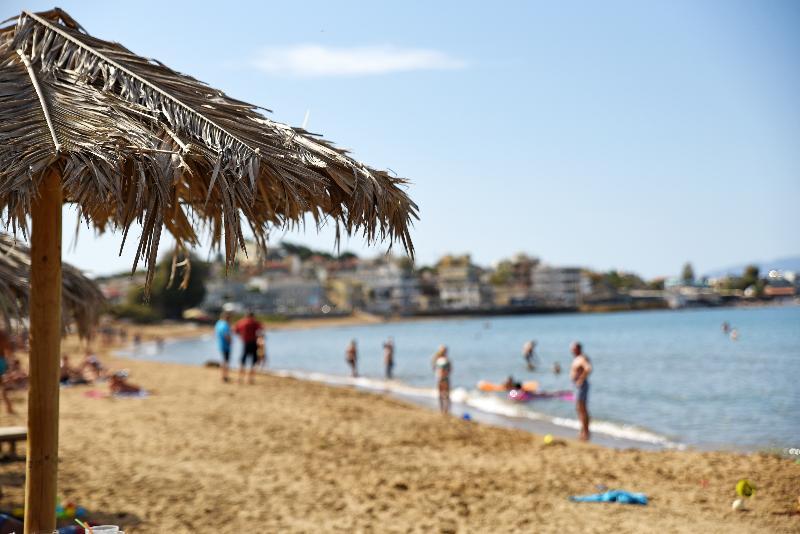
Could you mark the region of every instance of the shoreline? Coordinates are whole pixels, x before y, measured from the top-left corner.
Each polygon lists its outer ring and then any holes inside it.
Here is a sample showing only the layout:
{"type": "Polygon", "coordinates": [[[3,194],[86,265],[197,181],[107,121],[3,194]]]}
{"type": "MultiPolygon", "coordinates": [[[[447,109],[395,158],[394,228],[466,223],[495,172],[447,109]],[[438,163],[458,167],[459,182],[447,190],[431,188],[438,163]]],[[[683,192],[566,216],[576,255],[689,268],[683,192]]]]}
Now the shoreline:
{"type": "Polygon", "coordinates": [[[561,315],[582,315],[615,314],[654,312],[676,312],[733,309],[800,307],[800,298],[785,302],[764,301],[748,302],[743,302],[713,306],[697,306],[677,308],[662,307],[590,309],[582,310],[566,310],[520,313],[496,313],[479,311],[460,313],[381,316],[364,312],[357,312],[351,315],[335,317],[288,318],[284,321],[263,321],[272,330],[300,330],[330,327],[365,326],[377,324],[389,324],[400,323],[482,319],[489,320],[498,318],[561,315]]]}
{"type": "MultiPolygon", "coordinates": [[[[316,383],[330,387],[347,388],[372,394],[386,396],[417,407],[421,407],[431,412],[438,413],[438,404],[432,388],[429,395],[409,392],[418,389],[401,382],[389,383],[383,380],[364,377],[354,379],[343,375],[326,375],[289,369],[272,369],[261,372],[266,375],[316,383]]],[[[491,412],[460,400],[458,391],[452,390],[450,418],[463,419],[466,413],[469,421],[493,427],[519,430],[535,435],[545,435],[550,434],[556,438],[576,441],[578,420],[570,420],[574,425],[555,423],[556,418],[535,411],[536,417],[529,417],[491,412]]],[[[614,449],[633,449],[650,451],[691,449],[705,450],[697,447],[690,447],[664,439],[663,441],[639,439],[615,435],[593,428],[591,444],[614,449]]],[[[633,425],[624,427],[659,438],[661,437],[645,429],[634,429],[633,425]]]]}
{"type": "MultiPolygon", "coordinates": [[[[432,387],[429,391],[396,380],[388,381],[378,378],[363,376],[355,378],[344,375],[330,375],[318,372],[293,369],[270,368],[257,371],[257,375],[315,383],[326,387],[347,388],[361,392],[389,397],[415,407],[421,407],[428,411],[438,413],[437,399],[425,393],[434,394],[432,387]]],[[[452,409],[450,416],[460,420],[466,413],[473,422],[494,427],[518,430],[535,435],[545,435],[550,434],[559,439],[564,439],[577,442],[578,421],[560,418],[534,411],[535,417],[491,412],[474,405],[464,402],[462,388],[454,388],[451,392],[452,409]],[[563,422],[558,425],[557,419],[563,422]]],[[[650,451],[691,449],[696,450],[739,452],[745,453],[758,451],[726,449],[705,448],[674,442],[650,430],[623,423],[614,423],[598,420],[590,425],[611,426],[618,427],[617,435],[601,429],[592,429],[592,443],[599,446],[616,449],[633,449],[650,451]],[[627,429],[634,433],[639,433],[648,437],[639,439],[624,435],[627,429]]],[[[138,348],[129,345],[115,348],[111,353],[119,360],[134,362],[145,362],[201,368],[206,366],[202,363],[197,363],[166,361],[153,358],[142,359],[135,354],[137,350],[156,352],[154,342],[150,340],[138,348]]],[[[206,339],[214,333],[204,329],[194,335],[192,330],[176,332],[177,336],[163,339],[165,343],[189,339],[206,339]]],[[[302,330],[319,327],[299,324],[294,330],[302,330]]],[[[230,374],[235,377],[236,373],[234,368],[230,374]]],[[[348,324],[333,327],[355,326],[348,324]]]]}
{"type": "MultiPolygon", "coordinates": [[[[103,385],[62,388],[61,405],[59,496],[86,508],[93,520],[122,525],[128,533],[163,531],[196,532],[251,530],[298,532],[318,530],[426,532],[549,531],[685,531],[728,532],[733,530],[792,532],[800,519],[793,511],[800,480],[800,465],[766,453],[738,454],[724,452],[620,450],[560,438],[548,447],[539,435],[446,417],[385,395],[260,374],[253,385],[223,384],[216,369],[115,357],[111,354],[118,346],[100,347],[97,355],[111,368],[128,367],[132,381],[156,392],[143,399],[89,398],[86,393],[103,385]],[[646,493],[651,501],[648,506],[600,505],[569,502],[568,496],[595,493],[598,485],[646,493]],[[746,513],[731,512],[735,483],[746,477],[759,488],[746,513]]],[[[21,505],[24,493],[24,462],[0,463],[0,509],[9,510],[21,505]]],[[[173,338],[203,334],[202,330],[169,326],[173,338]]],[[[144,337],[166,335],[158,328],[142,332],[144,337]]],[[[23,413],[24,398],[17,393],[13,403],[23,413]]],[[[0,424],[20,423],[8,416],[1,415],[0,424]]],[[[65,343],[67,350],[78,345],[72,338],[65,343]]]]}
{"type": "MultiPolygon", "coordinates": [[[[454,388],[452,392],[452,417],[459,418],[466,412],[474,422],[495,427],[520,430],[535,435],[551,434],[556,438],[577,441],[578,421],[575,417],[567,418],[533,410],[514,413],[514,405],[503,411],[488,411],[477,401],[493,399],[474,398],[461,388],[454,388]]],[[[646,451],[675,450],[690,450],[704,452],[725,452],[737,454],[746,454],[776,450],[771,446],[738,447],[735,443],[690,444],[676,441],[653,430],[628,423],[593,419],[592,424],[592,444],[613,449],[634,449],[646,451]]],[[[385,396],[434,412],[439,412],[433,388],[416,387],[397,380],[387,381],[380,377],[362,376],[355,379],[343,374],[328,374],[315,371],[286,368],[271,368],[257,372],[262,375],[316,383],[331,387],[344,388],[385,396]]],[[[136,355],[134,347],[120,347],[114,350],[115,356],[131,361],[148,361],[156,363],[167,363],[193,367],[204,367],[204,362],[180,362],[158,359],[156,347],[145,344],[139,349],[151,353],[144,359],[136,355]]],[[[179,335],[165,340],[167,344],[164,350],[169,351],[168,342],[185,339],[209,339],[214,334],[210,329],[191,327],[187,330],[179,331],[179,335]]],[[[296,330],[358,326],[351,324],[321,325],[298,324],[296,330]]]]}

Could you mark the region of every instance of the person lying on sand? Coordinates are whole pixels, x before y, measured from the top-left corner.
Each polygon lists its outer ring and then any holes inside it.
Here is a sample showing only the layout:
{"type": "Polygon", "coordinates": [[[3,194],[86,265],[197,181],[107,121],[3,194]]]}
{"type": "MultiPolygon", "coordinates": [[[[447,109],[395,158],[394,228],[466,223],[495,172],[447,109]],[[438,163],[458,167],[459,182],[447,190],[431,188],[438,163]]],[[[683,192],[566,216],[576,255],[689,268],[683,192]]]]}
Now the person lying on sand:
{"type": "Polygon", "coordinates": [[[60,373],[60,378],[59,380],[62,385],[68,385],[85,384],[89,382],[83,377],[81,368],[73,368],[70,363],[68,354],[62,354],[60,373]]]}
{"type": "Polygon", "coordinates": [[[117,371],[111,375],[109,382],[109,387],[112,394],[138,394],[142,392],[142,388],[139,386],[127,381],[128,375],[127,371],[117,371]]]}
{"type": "Polygon", "coordinates": [[[99,379],[107,378],[107,371],[99,360],[91,351],[87,351],[80,368],[81,375],[89,382],[93,382],[99,379]]]}

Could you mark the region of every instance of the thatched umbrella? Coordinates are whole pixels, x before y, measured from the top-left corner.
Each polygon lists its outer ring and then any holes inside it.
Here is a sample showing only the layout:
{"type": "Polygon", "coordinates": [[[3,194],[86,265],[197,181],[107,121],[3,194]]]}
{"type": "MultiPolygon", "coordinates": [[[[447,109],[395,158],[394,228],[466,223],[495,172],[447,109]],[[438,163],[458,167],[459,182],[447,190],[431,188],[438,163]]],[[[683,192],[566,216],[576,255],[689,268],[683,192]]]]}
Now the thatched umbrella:
{"type": "Polygon", "coordinates": [[[269,228],[301,225],[308,214],[319,224],[332,220],[338,234],[362,232],[369,241],[398,241],[412,253],[409,228],[417,209],[402,188],[405,181],[357,162],[342,151],[303,130],[276,123],[258,112],[256,107],[234,99],[190,77],[171,70],[159,62],[137,56],[119,44],[91,37],[66,13],[58,9],[36,14],[24,12],[10,26],[0,29],[0,206],[10,226],[27,232],[26,220],[31,219],[31,386],[29,392],[29,439],[26,487],[26,533],[53,527],[57,460],[61,209],[63,201],[75,204],[86,223],[102,231],[108,227],[123,230],[123,244],[134,221],[142,225],[134,266],[142,259],[148,269],[146,290],[152,280],[162,229],[174,235],[179,252],[198,243],[198,230],[209,231],[214,246],[224,248],[227,261],[232,264],[237,248],[244,248],[243,219],[261,246],[265,246],[269,228]]]}
{"type": "MultiPolygon", "coordinates": [[[[30,299],[30,276],[31,260],[30,249],[9,235],[0,233],[0,315],[10,330],[12,320],[20,321],[29,315],[30,299]]],[[[62,275],[62,316],[64,330],[72,323],[77,327],[79,334],[83,337],[89,336],[105,306],[106,300],[97,284],[82,274],[79,269],[64,263],[62,275]]]]}

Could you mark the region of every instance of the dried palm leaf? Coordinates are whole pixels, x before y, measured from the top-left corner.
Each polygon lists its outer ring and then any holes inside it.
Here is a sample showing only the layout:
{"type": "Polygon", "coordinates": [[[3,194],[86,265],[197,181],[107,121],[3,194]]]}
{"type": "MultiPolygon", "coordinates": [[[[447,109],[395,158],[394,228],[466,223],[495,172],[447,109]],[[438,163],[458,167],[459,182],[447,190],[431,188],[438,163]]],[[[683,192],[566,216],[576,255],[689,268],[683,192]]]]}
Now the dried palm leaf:
{"type": "MultiPolygon", "coordinates": [[[[30,292],[30,269],[31,263],[30,250],[11,236],[0,233],[0,312],[7,328],[10,328],[12,319],[19,321],[28,316],[28,307],[30,292]]],[[[105,307],[105,298],[97,285],[86,277],[76,268],[65,263],[62,267],[62,318],[65,329],[69,324],[75,324],[80,335],[87,337],[97,322],[98,317],[105,307]]]]}
{"type": "Polygon", "coordinates": [[[23,12],[12,25],[0,29],[0,207],[6,215],[6,226],[26,233],[30,205],[45,172],[55,167],[61,172],[65,201],[77,204],[82,218],[102,231],[109,227],[123,230],[123,246],[132,225],[137,222],[142,229],[133,270],[141,260],[148,266],[148,289],[163,228],[174,236],[180,249],[198,244],[198,232],[209,231],[213,247],[224,248],[227,262],[232,264],[237,248],[244,248],[243,218],[261,247],[265,247],[270,228],[301,225],[309,214],[318,226],[332,219],[338,236],[343,229],[347,235],[361,232],[370,243],[379,240],[398,241],[413,255],[409,227],[418,210],[403,188],[407,181],[366,166],[349,157],[346,152],[304,131],[268,119],[252,105],[234,99],[186,75],[175,72],[159,62],[137,56],[119,44],[91,37],[62,9],[39,13],[23,12]]]}

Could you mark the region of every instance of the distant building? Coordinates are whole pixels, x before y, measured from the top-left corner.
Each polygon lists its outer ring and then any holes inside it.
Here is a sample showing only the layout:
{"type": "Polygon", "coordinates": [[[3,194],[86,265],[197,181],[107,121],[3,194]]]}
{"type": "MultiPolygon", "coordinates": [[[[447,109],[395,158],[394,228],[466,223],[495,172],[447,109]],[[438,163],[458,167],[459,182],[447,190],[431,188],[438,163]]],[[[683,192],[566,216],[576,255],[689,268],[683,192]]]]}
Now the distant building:
{"type": "Polygon", "coordinates": [[[701,281],[687,281],[677,278],[665,280],[664,297],[670,308],[698,307],[715,306],[721,304],[722,300],[720,294],[710,286],[707,280],[701,281]]]}
{"type": "MultiPolygon", "coordinates": [[[[387,256],[359,262],[355,270],[350,276],[353,280],[359,282],[361,287],[362,305],[368,312],[386,315],[391,314],[409,314],[416,311],[419,294],[419,283],[413,272],[413,267],[406,258],[398,258],[391,256],[387,256]]],[[[354,295],[359,294],[354,291],[354,295]]]]}
{"type": "Polygon", "coordinates": [[[419,289],[420,294],[417,300],[419,311],[428,312],[435,311],[441,308],[439,289],[435,273],[431,269],[426,269],[421,272],[418,277],[419,289]]]}
{"type": "Polygon", "coordinates": [[[539,265],[531,273],[531,293],[534,299],[545,305],[572,308],[578,307],[581,303],[582,296],[591,292],[591,284],[589,278],[584,274],[582,269],[577,267],[556,267],[539,265]]]}
{"type": "Polygon", "coordinates": [[[362,309],[365,307],[366,299],[364,292],[363,284],[351,276],[329,276],[325,282],[326,296],[328,301],[338,310],[342,312],[351,312],[356,309],[362,309]]]}
{"type": "Polygon", "coordinates": [[[764,297],[771,298],[791,298],[798,294],[795,274],[791,272],[785,273],[773,270],[769,272],[763,291],[764,297]]]}
{"type": "Polygon", "coordinates": [[[271,277],[266,280],[266,285],[261,292],[261,305],[266,312],[286,315],[303,315],[320,313],[326,302],[324,288],[319,280],[302,278],[294,276],[283,276],[281,277],[271,277]]]}
{"type": "Polygon", "coordinates": [[[491,307],[493,304],[492,287],[481,280],[481,270],[472,263],[469,255],[457,257],[445,256],[437,265],[437,282],[439,293],[438,297],[440,306],[444,309],[455,310],[471,310],[491,307]]]}
{"type": "Polygon", "coordinates": [[[248,277],[225,277],[209,279],[206,285],[206,294],[200,307],[210,312],[217,312],[225,308],[232,308],[239,311],[252,310],[258,313],[289,315],[311,315],[319,313],[326,304],[324,287],[318,280],[280,274],[278,275],[264,275],[248,277]]]}
{"type": "Polygon", "coordinates": [[[508,259],[502,260],[495,265],[489,278],[492,285],[493,300],[494,306],[505,307],[529,307],[535,304],[531,291],[531,273],[539,263],[539,259],[523,253],[518,253],[508,259]]]}
{"type": "Polygon", "coordinates": [[[136,273],[133,275],[126,274],[98,280],[98,285],[107,301],[111,305],[123,304],[127,302],[129,294],[135,289],[144,287],[145,281],[145,275],[142,273],[136,273]]]}

